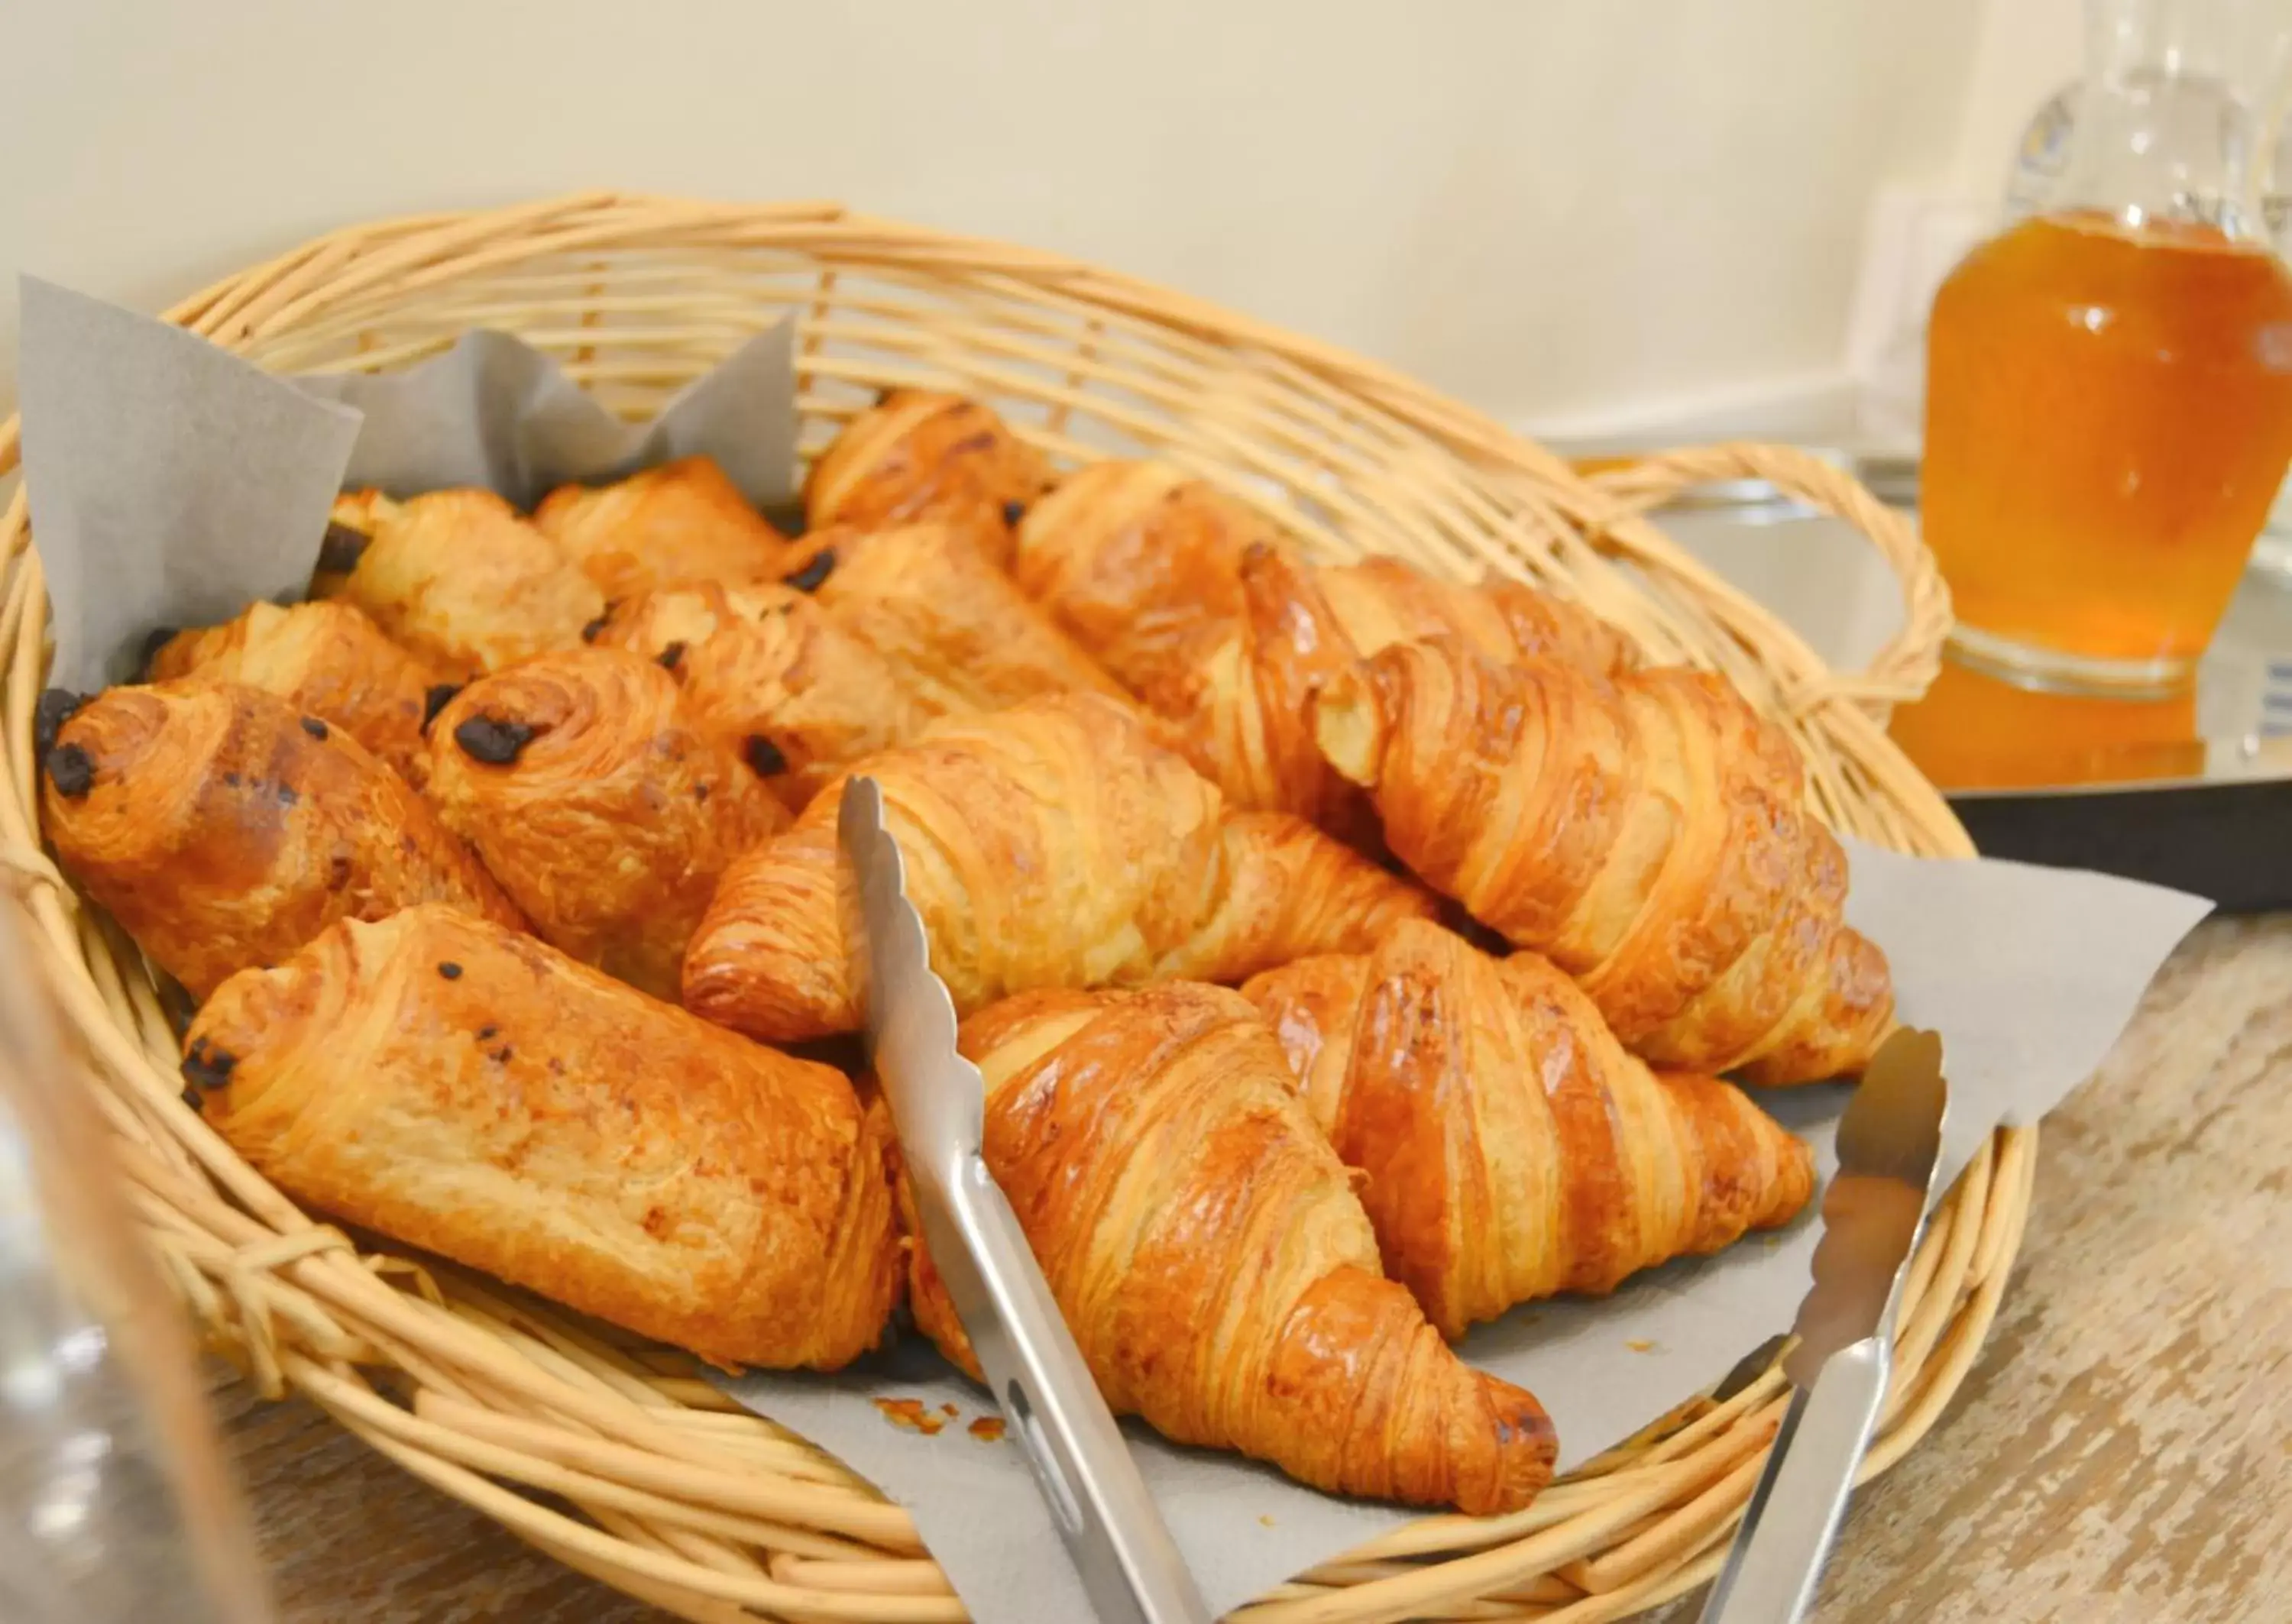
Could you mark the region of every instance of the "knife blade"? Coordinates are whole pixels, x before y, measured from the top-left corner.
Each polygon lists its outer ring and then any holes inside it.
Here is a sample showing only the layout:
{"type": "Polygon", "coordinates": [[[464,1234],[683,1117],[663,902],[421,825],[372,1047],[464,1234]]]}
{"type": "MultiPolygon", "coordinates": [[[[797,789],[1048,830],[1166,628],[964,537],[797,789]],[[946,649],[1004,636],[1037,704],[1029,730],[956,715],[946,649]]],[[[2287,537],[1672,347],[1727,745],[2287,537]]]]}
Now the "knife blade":
{"type": "Polygon", "coordinates": [[[1938,1034],[1904,1027],[1882,1044],[1849,1104],[1836,1131],[1839,1168],[1824,1196],[1811,1288],[1800,1307],[1782,1366],[1795,1389],[1732,1547],[1702,1614],[1703,1624],[1792,1624],[1809,1608],[1889,1384],[1895,1318],[1904,1280],[1923,1230],[1941,1156],[1948,1094],[1938,1034]]]}
{"type": "Polygon", "coordinates": [[[983,1159],[984,1078],[957,1050],[957,1021],[949,992],[930,967],[928,933],[906,892],[904,856],[884,824],[881,785],[864,775],[848,779],[837,810],[843,914],[869,1059],[891,1109],[929,1252],[1013,1439],[1019,1443],[1097,1616],[1107,1624],[1208,1624],[1210,1616],[1059,1310],[1021,1226],[983,1159]]]}

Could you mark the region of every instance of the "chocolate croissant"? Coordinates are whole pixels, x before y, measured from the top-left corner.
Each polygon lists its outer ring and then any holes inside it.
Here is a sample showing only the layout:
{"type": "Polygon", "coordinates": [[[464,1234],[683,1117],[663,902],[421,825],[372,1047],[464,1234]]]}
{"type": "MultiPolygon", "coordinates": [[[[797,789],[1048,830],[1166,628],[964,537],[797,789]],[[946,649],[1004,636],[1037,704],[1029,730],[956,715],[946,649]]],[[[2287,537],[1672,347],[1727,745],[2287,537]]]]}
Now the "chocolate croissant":
{"type": "Polygon", "coordinates": [[[794,587],[767,583],[688,582],[638,594],[616,604],[592,640],[596,647],[624,649],[658,662],[682,688],[685,712],[695,725],[727,741],[793,810],[801,810],[828,776],[851,761],[915,737],[930,716],[875,648],[847,631],[811,599],[794,587]]]}
{"type": "Polygon", "coordinates": [[[938,521],[863,533],[837,528],[805,537],[806,559],[787,577],[788,583],[812,593],[842,628],[870,647],[889,664],[915,703],[932,717],[991,710],[1042,695],[1093,691],[1126,701],[1127,695],[1087,652],[1057,628],[963,532],[938,521]]]}
{"type": "Polygon", "coordinates": [[[343,729],[401,775],[418,784],[426,765],[423,732],[435,671],[390,640],[360,610],[345,601],[319,601],[284,607],[259,601],[223,626],[177,632],[153,653],[147,677],[155,683],[187,678],[246,685],[277,695],[302,712],[343,729]]]}
{"type": "Polygon", "coordinates": [[[1608,1293],[1632,1273],[1683,1255],[1709,1253],[1796,1217],[1813,1193],[1812,1155],[1737,1089],[1707,1076],[1654,1073],[1622,1049],[1585,994],[1556,968],[1530,952],[1493,960],[1436,925],[1404,921],[1369,954],[1310,958],[1255,978],[1243,989],[1279,1033],[1313,1118],[1345,1164],[1367,1176],[1360,1187],[1387,1270],[1411,1290],[1433,1324],[1450,1339],[1516,1305],[1562,1292],[1608,1293]]]}
{"type": "Polygon", "coordinates": [[[278,963],[339,918],[375,920],[422,902],[448,903],[515,929],[524,924],[513,904],[408,784],[343,730],[254,687],[198,680],[109,689],[88,700],[52,689],[40,706],[53,741],[43,758],[42,826],[62,864],[162,969],[202,999],[234,971],[278,963]]]}
{"type": "Polygon", "coordinates": [[[644,1336],[681,1346],[722,1366],[838,1368],[880,1341],[900,1285],[886,1112],[864,1108],[842,1073],[745,1041],[576,963],[541,942],[441,906],[425,904],[375,923],[338,922],[277,969],[236,975],[202,1008],[189,1032],[182,1072],[208,1122],[262,1174],[299,1202],[482,1271],[644,1336]]]}
{"type": "Polygon", "coordinates": [[[809,470],[803,494],[810,529],[844,525],[868,530],[937,519],[965,532],[998,567],[1009,559],[1011,523],[1052,483],[1049,463],[985,405],[954,395],[902,389],[889,392],[849,422],[809,470]]]}
{"type": "Polygon", "coordinates": [[[1841,921],[1848,867],[1837,842],[1805,806],[1796,752],[1719,677],[1667,668],[1599,679],[1556,660],[1498,665],[1446,639],[1394,645],[1324,686],[1312,707],[1318,745],[1336,769],[1369,791],[1391,849],[1421,877],[1513,943],[1541,952],[1576,978],[1625,1045],[1656,1065],[1788,1084],[1860,1071],[1892,1024],[1891,979],[1880,951],[1841,921]]]}
{"type": "Polygon", "coordinates": [[[468,841],[542,937],[566,953],[661,998],[676,998],[684,948],[723,871],[736,856],[787,824],[786,808],[734,746],[686,717],[676,681],[659,663],[625,651],[584,648],[543,655],[468,685],[441,711],[432,730],[427,794],[446,826],[468,841]]]}
{"type": "MultiPolygon", "coordinates": [[[[1487,1515],[1524,1507],[1552,1476],[1556,1444],[1550,1419],[1529,1393],[1462,1364],[1403,1288],[1383,1275],[1376,1237],[1343,1168],[1295,1097],[1279,1045],[1246,1001],[1223,989],[1173,983],[1129,993],[1036,992],[998,1005],[963,1024],[960,1046],[987,1078],[984,1158],[1013,1207],[1095,1381],[1117,1414],[1135,1414],[1179,1443],[1239,1451],[1321,1490],[1487,1515]]],[[[978,1365],[931,1261],[917,1244],[910,1289],[917,1323],[950,1358],[976,1376],[978,1365]]]]}
{"type": "Polygon", "coordinates": [[[550,494],[535,511],[533,523],[572,558],[610,600],[685,581],[737,582],[779,574],[786,566],[789,541],[755,510],[714,461],[697,454],[655,467],[601,487],[566,485],[550,494]]]}
{"type": "Polygon", "coordinates": [[[503,667],[538,653],[577,645],[583,628],[604,613],[604,596],[561,548],[489,491],[454,488],[396,502],[371,490],[339,497],[313,585],[314,596],[341,596],[366,612],[390,637],[450,677],[464,678],[503,667]]]}
{"type": "MultiPolygon", "coordinates": [[[[1126,708],[1096,695],[1069,695],[933,725],[917,742],[858,764],[883,787],[886,824],[908,855],[908,889],[931,934],[932,963],[961,1014],[1029,988],[1134,984],[1174,977],[1230,982],[1311,953],[1365,950],[1398,920],[1430,913],[1432,899],[1292,817],[1228,813],[1215,788],[1148,739],[1142,724],[1126,708]]],[[[787,832],[760,845],[729,868],[688,952],[682,988],[688,1009],[768,1041],[795,1041],[852,1030],[859,1023],[843,935],[835,831],[841,785],[831,782],[787,832]]]]}

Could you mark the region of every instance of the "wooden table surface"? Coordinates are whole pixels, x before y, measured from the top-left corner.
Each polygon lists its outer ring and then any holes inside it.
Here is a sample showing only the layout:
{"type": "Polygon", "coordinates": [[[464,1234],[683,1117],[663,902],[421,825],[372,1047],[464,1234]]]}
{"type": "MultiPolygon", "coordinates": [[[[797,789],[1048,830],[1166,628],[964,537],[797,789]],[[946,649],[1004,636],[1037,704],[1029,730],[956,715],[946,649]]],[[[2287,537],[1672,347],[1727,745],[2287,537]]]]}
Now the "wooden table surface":
{"type": "MultiPolygon", "coordinates": [[[[2109,1065],[2046,1122],[2033,1218],[2006,1304],[1981,1360],[1932,1435],[1891,1474],[1858,1497],[1831,1569],[1820,1616],[1828,1624],[2007,1620],[2016,1624],[2210,1624],[2292,1619],[2292,918],[2207,924],[2173,959],[2109,1065]]],[[[265,1405],[233,1379],[216,1395],[270,1560],[284,1619],[296,1624],[516,1620],[521,1624],[617,1624],[658,1617],[561,1568],[370,1453],[304,1403],[265,1405]]],[[[1687,1624],[1699,1602],[1691,1598],[1658,1615],[1664,1624],[1687,1624]]]]}

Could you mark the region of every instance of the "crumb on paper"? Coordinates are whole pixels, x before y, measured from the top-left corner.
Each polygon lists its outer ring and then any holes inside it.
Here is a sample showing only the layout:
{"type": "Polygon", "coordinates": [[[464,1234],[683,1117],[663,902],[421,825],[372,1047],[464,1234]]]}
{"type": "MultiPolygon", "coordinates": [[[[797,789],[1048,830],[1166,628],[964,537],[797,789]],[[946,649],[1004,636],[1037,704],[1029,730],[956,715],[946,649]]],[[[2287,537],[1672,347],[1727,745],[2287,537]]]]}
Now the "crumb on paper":
{"type": "Polygon", "coordinates": [[[1257,1520],[1263,1527],[1271,1528],[1276,1525],[1276,1519],[1271,1514],[1261,1514],[1257,1520]]]}
{"type": "Polygon", "coordinates": [[[990,1443],[1002,1441],[1005,1435],[1005,1423],[1000,1417],[984,1416],[971,1421],[967,1430],[974,1439],[990,1443]]]}
{"type": "Polygon", "coordinates": [[[916,1431],[926,1436],[936,1435],[946,1423],[941,1417],[928,1411],[921,1401],[914,1399],[891,1399],[878,1398],[872,1401],[892,1425],[916,1431]]]}
{"type": "Polygon", "coordinates": [[[950,1419],[957,1418],[960,1414],[959,1407],[952,1403],[945,1403],[940,1407],[942,1414],[950,1419]]]}
{"type": "Polygon", "coordinates": [[[1642,1339],[1626,1339],[1626,1346],[1632,1352],[1644,1354],[1656,1351],[1658,1346],[1654,1341],[1642,1339]]]}

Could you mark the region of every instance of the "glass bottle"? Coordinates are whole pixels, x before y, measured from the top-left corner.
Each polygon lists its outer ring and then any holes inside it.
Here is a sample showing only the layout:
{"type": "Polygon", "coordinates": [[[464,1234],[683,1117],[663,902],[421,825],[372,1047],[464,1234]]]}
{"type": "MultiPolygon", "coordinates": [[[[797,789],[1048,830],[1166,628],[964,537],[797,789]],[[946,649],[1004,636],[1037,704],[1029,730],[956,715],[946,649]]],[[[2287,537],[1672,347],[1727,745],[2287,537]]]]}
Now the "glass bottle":
{"type": "Polygon", "coordinates": [[[1972,251],[1941,286],[1930,323],[1922,501],[1926,537],[1954,593],[1958,656],[2026,682],[2115,691],[2166,691],[2184,685],[2225,608],[2292,454],[2292,276],[2271,249],[2260,198],[2263,140],[2272,138],[2291,31],[2284,0],[2087,0],[2089,64],[2062,172],[2039,210],[1972,251]]]}
{"type": "Polygon", "coordinates": [[[60,1040],[43,975],[9,906],[0,902],[0,1619],[13,1624],[266,1624],[273,1616],[250,1526],[212,1421],[180,1302],[149,1251],[89,1084],[60,1040]]]}

